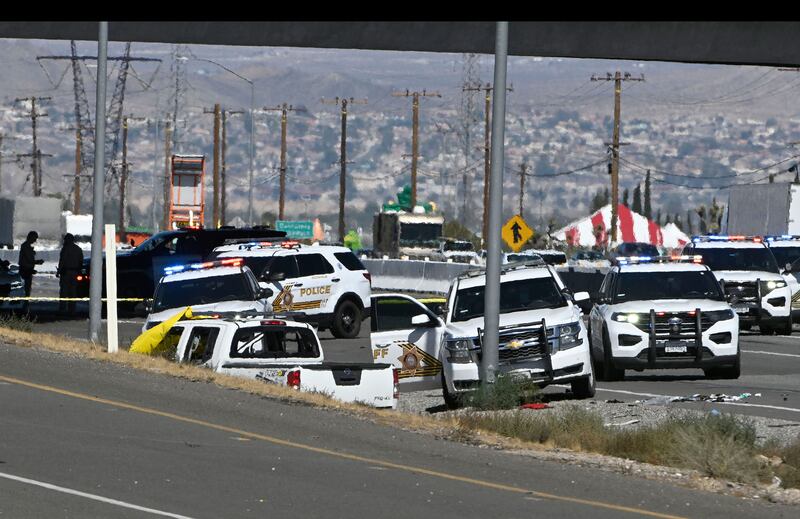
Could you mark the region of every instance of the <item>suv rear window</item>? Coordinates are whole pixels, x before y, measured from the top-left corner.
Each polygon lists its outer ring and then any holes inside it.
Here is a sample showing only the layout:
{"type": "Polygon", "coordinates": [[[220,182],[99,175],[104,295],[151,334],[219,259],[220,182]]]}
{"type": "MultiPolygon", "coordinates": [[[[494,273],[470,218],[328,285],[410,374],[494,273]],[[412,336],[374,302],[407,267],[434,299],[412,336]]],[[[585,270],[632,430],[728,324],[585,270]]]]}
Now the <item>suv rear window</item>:
{"type": "Polygon", "coordinates": [[[299,272],[299,277],[333,273],[334,269],[326,259],[320,254],[301,254],[296,256],[299,272]]]}
{"type": "Polygon", "coordinates": [[[318,342],[314,334],[311,330],[303,328],[290,328],[278,326],[264,326],[242,328],[237,331],[232,342],[230,353],[230,358],[268,359],[272,358],[301,357],[315,358],[319,356],[318,342]]]}
{"type": "Polygon", "coordinates": [[[348,270],[352,271],[367,270],[366,268],[354,253],[350,252],[340,252],[334,254],[338,261],[342,263],[348,270]]]}
{"type": "Polygon", "coordinates": [[[254,300],[254,296],[243,274],[228,275],[189,279],[164,283],[159,284],[155,297],[153,312],[157,312],[171,308],[175,308],[226,301],[242,300],[247,301],[254,300]]]}

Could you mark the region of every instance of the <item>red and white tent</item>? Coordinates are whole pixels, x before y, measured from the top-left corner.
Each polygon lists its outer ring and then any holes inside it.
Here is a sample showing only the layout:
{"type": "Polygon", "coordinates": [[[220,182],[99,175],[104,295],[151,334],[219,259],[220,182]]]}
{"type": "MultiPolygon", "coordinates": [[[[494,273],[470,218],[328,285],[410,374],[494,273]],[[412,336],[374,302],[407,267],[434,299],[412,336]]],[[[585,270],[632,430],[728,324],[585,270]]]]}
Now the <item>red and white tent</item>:
{"type": "MultiPolygon", "coordinates": [[[[655,222],[631,210],[622,204],[618,204],[618,242],[644,242],[668,248],[676,248],[681,247],[689,241],[689,237],[678,229],[676,225],[671,223],[662,227],[655,222]]],[[[602,246],[610,240],[611,204],[603,207],[588,217],[571,223],[565,227],[555,232],[553,236],[556,240],[564,241],[571,245],[587,247],[602,246]]]]}

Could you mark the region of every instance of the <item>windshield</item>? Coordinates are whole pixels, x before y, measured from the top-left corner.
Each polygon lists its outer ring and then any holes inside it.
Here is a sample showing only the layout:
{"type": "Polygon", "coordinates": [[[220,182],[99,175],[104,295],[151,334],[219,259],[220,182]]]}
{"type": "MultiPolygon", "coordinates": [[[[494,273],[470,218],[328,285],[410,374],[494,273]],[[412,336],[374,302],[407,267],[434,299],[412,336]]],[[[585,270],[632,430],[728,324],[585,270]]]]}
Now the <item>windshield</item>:
{"type": "Polygon", "coordinates": [[[763,271],[775,273],[779,272],[776,261],[770,250],[765,247],[757,248],[695,248],[691,250],[691,254],[700,254],[703,258],[703,263],[709,266],[713,271],[731,270],[754,271],[763,271]]]}
{"type": "Polygon", "coordinates": [[[169,237],[173,237],[175,233],[173,232],[162,232],[154,235],[149,238],[137,246],[133,251],[137,253],[141,253],[150,251],[154,249],[160,245],[163,241],[169,237]]]}
{"type": "Polygon", "coordinates": [[[800,246],[795,247],[771,247],[770,250],[775,258],[778,265],[782,267],[789,263],[794,263],[798,259],[800,259],[800,246]]]}
{"type": "Polygon", "coordinates": [[[658,249],[653,245],[648,243],[634,242],[623,243],[618,246],[617,250],[617,254],[621,256],[658,256],[659,254],[658,249]]]}
{"type": "Polygon", "coordinates": [[[721,289],[712,272],[707,271],[684,272],[624,272],[619,275],[614,302],[618,303],[628,301],[645,301],[661,299],[701,299],[724,300],[721,289]]]}
{"type": "Polygon", "coordinates": [[[413,246],[438,247],[439,242],[439,238],[442,234],[442,225],[437,223],[400,223],[400,238],[399,242],[401,246],[413,246]]]}
{"type": "Polygon", "coordinates": [[[472,242],[445,242],[443,249],[445,251],[473,251],[474,249],[472,242]]]}
{"type": "MultiPolygon", "coordinates": [[[[501,283],[500,298],[500,314],[529,310],[560,307],[568,305],[552,277],[546,277],[509,281],[501,283]]],[[[452,321],[464,321],[484,315],[484,285],[470,288],[462,289],[457,292],[455,300],[452,321]]]]}
{"type": "Polygon", "coordinates": [[[163,283],[159,284],[154,300],[153,311],[157,312],[167,309],[184,307],[193,305],[242,300],[247,301],[253,301],[254,297],[246,282],[244,275],[236,274],[232,275],[198,278],[163,283]]]}

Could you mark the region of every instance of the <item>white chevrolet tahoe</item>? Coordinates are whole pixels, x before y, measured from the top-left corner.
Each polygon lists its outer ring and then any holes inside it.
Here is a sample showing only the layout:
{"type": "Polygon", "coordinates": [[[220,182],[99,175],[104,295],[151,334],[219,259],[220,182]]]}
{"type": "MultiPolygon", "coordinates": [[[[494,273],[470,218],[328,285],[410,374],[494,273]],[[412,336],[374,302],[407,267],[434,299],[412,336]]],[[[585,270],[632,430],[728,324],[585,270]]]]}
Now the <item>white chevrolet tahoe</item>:
{"type": "Polygon", "coordinates": [[[187,307],[191,307],[195,314],[241,315],[248,314],[269,315],[273,313],[267,301],[274,293],[263,283],[259,283],[248,267],[244,265],[242,258],[229,258],[224,260],[174,266],[165,268],[165,274],[157,284],[153,297],[152,306],[148,305],[148,312],[143,331],[151,328],[168,319],[187,307]]]}
{"type": "Polygon", "coordinates": [[[597,302],[590,314],[590,330],[592,353],[599,379],[611,381],[624,379],[625,369],[702,368],[707,376],[738,379],[740,371],[740,354],[738,344],[738,317],[728,303],[716,278],[707,266],[700,264],[701,256],[684,256],[679,258],[661,257],[617,258],[618,264],[608,272],[601,286],[597,302]]]}
{"type": "Polygon", "coordinates": [[[760,333],[766,335],[774,333],[789,335],[792,331],[791,300],[792,293],[781,273],[773,255],[760,237],[730,236],[695,236],[684,248],[683,255],[701,255],[703,261],[714,273],[728,297],[732,307],[739,316],[740,329],[748,330],[754,324],[759,326],[760,333]]]}
{"type": "Polygon", "coordinates": [[[323,393],[340,401],[360,403],[381,408],[396,408],[399,396],[396,370],[386,363],[348,363],[326,362],[318,337],[312,327],[307,324],[281,319],[216,319],[182,320],[172,327],[163,340],[175,346],[175,360],[182,363],[194,364],[209,368],[216,372],[292,387],[302,391],[323,393]]]}
{"type": "MultiPolygon", "coordinates": [[[[455,280],[448,300],[450,309],[441,307],[439,301],[431,307],[442,311],[440,316],[424,301],[402,294],[393,293],[372,295],[371,343],[374,362],[391,362],[398,371],[398,377],[404,391],[411,391],[441,388],[447,407],[457,407],[463,395],[476,388],[480,381],[481,346],[483,315],[472,315],[471,311],[483,308],[483,271],[463,276],[455,280]],[[468,319],[452,319],[453,300],[462,311],[469,305],[470,314],[460,314],[468,319]]],[[[571,296],[564,292],[564,285],[551,268],[541,263],[536,266],[517,265],[504,267],[501,301],[500,370],[534,380],[544,386],[550,383],[571,382],[574,397],[587,398],[594,394],[594,378],[589,357],[587,332],[580,318],[581,312],[571,301],[571,296]],[[540,346],[544,343],[543,330],[547,335],[548,348],[540,346]],[[502,301],[514,302],[515,308],[502,301]]],[[[588,293],[579,293],[574,296],[588,303],[588,293]]]]}
{"type": "Polygon", "coordinates": [[[360,332],[362,321],[370,315],[371,276],[359,259],[347,247],[318,245],[304,246],[295,241],[278,242],[258,242],[224,245],[214,249],[214,256],[219,259],[234,257],[240,257],[253,272],[258,280],[274,292],[268,303],[274,312],[291,312],[296,314],[293,319],[313,323],[321,330],[330,329],[336,338],[355,338],[360,332]]]}

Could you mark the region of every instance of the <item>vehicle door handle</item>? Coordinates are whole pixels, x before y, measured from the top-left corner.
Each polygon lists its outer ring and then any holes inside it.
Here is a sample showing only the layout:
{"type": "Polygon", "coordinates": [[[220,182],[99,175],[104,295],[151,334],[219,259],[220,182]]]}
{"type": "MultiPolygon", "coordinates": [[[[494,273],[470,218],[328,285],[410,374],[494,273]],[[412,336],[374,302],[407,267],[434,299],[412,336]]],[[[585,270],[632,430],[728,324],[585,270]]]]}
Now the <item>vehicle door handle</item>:
{"type": "Polygon", "coordinates": [[[330,281],[335,282],[339,282],[340,280],[340,278],[334,278],[330,281]]]}
{"type": "Polygon", "coordinates": [[[304,285],[301,283],[295,283],[295,284],[291,286],[295,287],[301,287],[304,285]]]}

